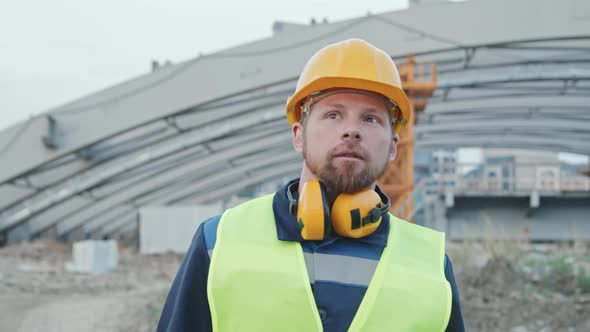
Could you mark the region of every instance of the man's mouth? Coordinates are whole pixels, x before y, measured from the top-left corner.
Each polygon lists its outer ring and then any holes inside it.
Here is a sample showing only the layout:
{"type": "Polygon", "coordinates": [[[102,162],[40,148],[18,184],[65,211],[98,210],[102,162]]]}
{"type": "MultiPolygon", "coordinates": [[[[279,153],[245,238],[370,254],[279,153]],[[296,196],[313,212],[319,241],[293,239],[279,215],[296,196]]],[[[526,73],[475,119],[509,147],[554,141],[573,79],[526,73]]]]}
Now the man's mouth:
{"type": "Polygon", "coordinates": [[[353,159],[364,160],[363,156],[361,154],[351,151],[349,152],[344,152],[338,153],[334,155],[334,158],[348,158],[353,159]]]}

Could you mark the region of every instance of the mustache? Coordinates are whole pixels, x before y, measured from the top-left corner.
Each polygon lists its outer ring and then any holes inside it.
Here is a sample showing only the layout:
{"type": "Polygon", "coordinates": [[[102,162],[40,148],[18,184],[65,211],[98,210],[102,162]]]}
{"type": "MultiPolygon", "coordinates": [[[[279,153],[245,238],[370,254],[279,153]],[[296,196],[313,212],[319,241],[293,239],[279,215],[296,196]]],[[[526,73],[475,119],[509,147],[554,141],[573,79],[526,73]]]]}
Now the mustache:
{"type": "Polygon", "coordinates": [[[329,155],[330,159],[331,159],[339,155],[346,154],[351,154],[356,155],[364,160],[367,160],[369,155],[367,150],[361,146],[357,144],[348,142],[344,142],[335,147],[331,151],[330,149],[329,155]]]}

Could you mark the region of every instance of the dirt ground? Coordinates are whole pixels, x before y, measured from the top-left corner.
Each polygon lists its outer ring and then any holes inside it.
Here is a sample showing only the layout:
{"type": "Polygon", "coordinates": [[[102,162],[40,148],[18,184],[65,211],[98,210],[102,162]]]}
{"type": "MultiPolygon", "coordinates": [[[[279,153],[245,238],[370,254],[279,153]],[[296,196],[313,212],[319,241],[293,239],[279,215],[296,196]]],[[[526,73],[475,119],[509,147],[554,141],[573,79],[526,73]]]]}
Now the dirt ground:
{"type": "MultiPolygon", "coordinates": [[[[103,331],[154,331],[167,293],[182,257],[176,254],[142,255],[131,249],[120,248],[118,270],[107,275],[91,275],[69,272],[64,269],[65,262],[71,260],[70,246],[50,241],[36,241],[0,248],[0,331],[34,332],[103,331]]],[[[514,241],[485,241],[448,244],[447,251],[452,260],[459,289],[464,317],[468,331],[500,331],[505,332],[548,331],[590,331],[590,243],[531,245],[514,241]]]]}
{"type": "Polygon", "coordinates": [[[84,331],[155,331],[161,308],[182,257],[175,254],[153,255],[140,255],[131,250],[123,248],[119,249],[119,262],[117,270],[111,274],[95,275],[69,272],[65,270],[65,262],[72,260],[71,247],[51,241],[36,241],[31,243],[26,243],[0,248],[0,331],[34,332],[39,331],[53,332],[84,331]]]}

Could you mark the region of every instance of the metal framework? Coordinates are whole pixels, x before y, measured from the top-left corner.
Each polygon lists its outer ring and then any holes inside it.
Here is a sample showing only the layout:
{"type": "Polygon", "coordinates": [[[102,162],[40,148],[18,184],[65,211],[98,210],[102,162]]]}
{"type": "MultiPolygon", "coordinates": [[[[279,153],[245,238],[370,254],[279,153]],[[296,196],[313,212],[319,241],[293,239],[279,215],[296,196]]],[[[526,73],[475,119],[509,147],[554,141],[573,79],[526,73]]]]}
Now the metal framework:
{"type": "Polygon", "coordinates": [[[269,38],[165,67],[67,104],[0,131],[0,232],[8,242],[49,234],[66,240],[78,231],[90,236],[114,236],[134,230],[136,208],[148,204],[198,203],[227,198],[253,185],[299,174],[301,159],[291,148],[289,127],[284,119],[284,102],[294,88],[298,75],[308,57],[325,44],[353,37],[364,38],[385,50],[397,61],[403,61],[411,52],[418,63],[436,63],[438,68],[437,88],[414,128],[417,148],[514,147],[590,154],[590,2],[574,0],[473,0],[459,3],[442,3],[413,7],[408,10],[368,16],[330,24],[321,24],[282,30],[269,38]]]}

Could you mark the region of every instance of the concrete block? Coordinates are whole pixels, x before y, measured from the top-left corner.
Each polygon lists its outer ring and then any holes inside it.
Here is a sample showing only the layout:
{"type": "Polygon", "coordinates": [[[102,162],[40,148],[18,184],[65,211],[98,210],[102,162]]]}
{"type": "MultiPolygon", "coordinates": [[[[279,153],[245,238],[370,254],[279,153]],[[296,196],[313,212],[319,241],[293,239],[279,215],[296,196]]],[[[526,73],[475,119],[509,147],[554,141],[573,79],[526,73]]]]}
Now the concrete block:
{"type": "Polygon", "coordinates": [[[118,251],[117,242],[114,240],[103,241],[93,240],[87,240],[74,243],[72,253],[73,260],[66,263],[66,270],[73,272],[101,274],[110,273],[116,269],[118,262],[118,251]]]}
{"type": "Polygon", "coordinates": [[[207,205],[185,206],[162,206],[144,207],[139,210],[139,242],[140,252],[144,254],[150,254],[163,253],[169,251],[179,253],[185,253],[188,249],[191,243],[193,237],[199,225],[205,220],[221,213],[221,204],[211,204],[207,205]]]}

